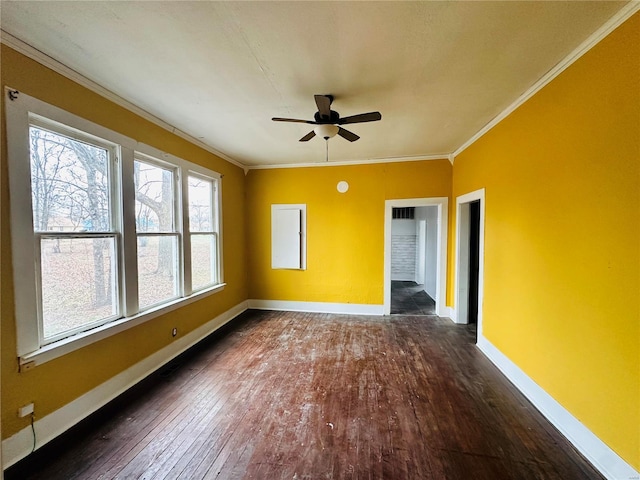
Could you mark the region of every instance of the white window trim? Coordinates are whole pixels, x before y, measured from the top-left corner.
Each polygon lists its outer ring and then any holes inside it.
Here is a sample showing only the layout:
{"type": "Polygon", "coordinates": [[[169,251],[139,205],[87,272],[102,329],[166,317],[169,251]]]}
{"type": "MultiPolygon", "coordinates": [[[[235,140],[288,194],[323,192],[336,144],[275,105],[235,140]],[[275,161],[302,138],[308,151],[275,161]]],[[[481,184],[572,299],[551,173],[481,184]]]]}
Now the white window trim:
{"type": "MultiPolygon", "coordinates": [[[[43,117],[30,111],[28,118],[29,124],[57,135],[62,135],[79,142],[85,142],[108,152],[109,158],[107,167],[109,172],[110,217],[108,222],[112,225],[109,230],[84,232],[65,232],[33,231],[33,210],[29,209],[34,248],[33,255],[36,263],[41,265],[41,243],[44,238],[82,238],[86,239],[105,238],[113,238],[113,249],[116,259],[120,258],[122,254],[120,243],[121,233],[121,221],[120,217],[121,205],[119,160],[120,156],[120,146],[115,143],[43,117]]],[[[41,319],[42,313],[42,292],[36,288],[37,299],[34,303],[37,311],[38,345],[43,346],[54,343],[64,338],[91,328],[95,328],[118,319],[123,314],[121,286],[123,282],[122,262],[114,265],[114,277],[116,281],[114,293],[117,305],[117,313],[49,337],[45,338],[41,319]]],[[[35,270],[36,284],[42,285],[41,272],[35,270]]],[[[29,183],[29,199],[31,199],[31,187],[29,183]]]]}
{"type": "MultiPolygon", "coordinates": [[[[181,298],[185,296],[185,292],[183,286],[183,265],[184,251],[182,243],[183,232],[182,229],[182,212],[178,204],[182,202],[180,175],[180,168],[176,165],[136,151],[134,154],[134,163],[137,161],[153,166],[172,171],[173,177],[173,187],[174,191],[173,202],[173,230],[170,232],[138,232],[136,227],[136,250],[138,241],[141,236],[161,236],[165,235],[169,236],[176,237],[177,243],[176,261],[175,268],[177,287],[176,296],[153,304],[147,305],[141,310],[139,304],[139,297],[131,298],[130,301],[135,302],[139,312],[146,311],[181,298]],[[179,198],[180,202],[175,201],[179,198]]],[[[138,270],[136,265],[135,269],[130,268],[125,270],[126,277],[125,282],[135,282],[138,286],[138,270]]]]}
{"type": "MultiPolygon", "coordinates": [[[[222,282],[221,257],[222,259],[221,236],[221,218],[222,211],[220,206],[221,192],[219,192],[221,184],[220,177],[213,177],[195,169],[189,169],[184,180],[184,189],[187,193],[183,198],[188,202],[188,185],[189,177],[199,178],[205,181],[211,182],[212,187],[216,189],[215,194],[212,190],[212,197],[211,199],[213,207],[212,211],[212,229],[206,232],[192,231],[190,227],[188,217],[184,223],[185,232],[184,239],[185,248],[191,249],[191,238],[195,235],[213,235],[216,239],[216,270],[215,275],[219,282],[222,282]],[[218,222],[213,222],[214,218],[218,222]]],[[[193,273],[189,264],[188,277],[184,282],[185,290],[190,294],[196,293],[211,287],[207,286],[194,290],[191,275],[193,273]]],[[[187,273],[187,269],[185,269],[185,274],[187,273]]]]}
{"type": "MultiPolygon", "coordinates": [[[[40,364],[121,332],[224,289],[222,231],[222,198],[221,175],[210,170],[154,148],[13,89],[5,87],[5,105],[11,215],[11,228],[17,348],[20,364],[32,366],[40,364]],[[137,269],[123,268],[125,259],[136,258],[137,244],[134,209],[120,209],[122,216],[120,268],[124,273],[124,281],[119,284],[122,318],[41,346],[37,318],[36,246],[29,239],[34,239],[31,199],[29,136],[30,115],[41,117],[117,145],[120,149],[119,187],[121,192],[115,206],[135,204],[135,189],[132,181],[122,182],[123,178],[133,179],[133,158],[139,154],[163,161],[178,168],[181,173],[180,180],[184,181],[190,171],[217,180],[219,280],[217,284],[194,293],[180,292],[185,296],[139,312],[137,302],[137,269]]],[[[182,215],[177,226],[183,237],[186,218],[182,215]]],[[[190,266],[183,262],[183,272],[190,272],[190,266]]],[[[186,201],[186,191],[181,188],[182,202],[186,201]]]]}

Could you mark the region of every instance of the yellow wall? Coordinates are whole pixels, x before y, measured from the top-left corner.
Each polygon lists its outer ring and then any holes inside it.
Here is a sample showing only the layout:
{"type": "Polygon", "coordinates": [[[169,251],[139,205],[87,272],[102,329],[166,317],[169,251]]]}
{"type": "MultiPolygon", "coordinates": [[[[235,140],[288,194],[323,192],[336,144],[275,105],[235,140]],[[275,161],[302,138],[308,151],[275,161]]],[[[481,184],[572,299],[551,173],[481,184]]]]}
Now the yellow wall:
{"type": "MultiPolygon", "coordinates": [[[[24,373],[17,374],[7,185],[6,144],[2,143],[1,185],[2,297],[2,433],[6,438],[27,425],[14,414],[19,406],[35,400],[38,417],[46,415],[171,342],[169,328],[176,324],[185,333],[248,297],[259,299],[370,304],[383,303],[384,200],[389,199],[456,196],[484,187],[486,196],[484,333],[489,340],[626,461],[640,470],[640,308],[638,300],[640,289],[640,15],[636,15],[458,157],[453,168],[447,160],[315,168],[252,170],[245,179],[241,170],[2,46],[2,82],[102,125],[223,174],[225,291],[24,373]],[[306,271],[270,270],[270,205],[276,203],[306,203],[308,222],[308,267],[306,271]],[[348,180],[351,189],[343,196],[335,190],[338,180],[348,180]]],[[[452,299],[453,274],[450,267],[448,299],[452,299]]],[[[455,234],[450,226],[449,266],[455,234]]],[[[450,225],[454,225],[454,205],[450,204],[450,225]]]]}
{"type": "Polygon", "coordinates": [[[247,216],[249,283],[249,297],[255,299],[366,304],[383,304],[384,249],[384,220],[385,200],[392,199],[434,197],[450,197],[452,166],[448,160],[427,161],[313,168],[251,170],[247,177],[247,216]],[[271,270],[271,203],[303,203],[307,205],[307,271],[271,270]],[[337,193],[336,186],[341,179],[347,181],[351,188],[344,194],[337,193]]]}
{"type": "Polygon", "coordinates": [[[632,466],[640,470],[640,101],[640,14],[634,16],[518,109],[454,160],[453,197],[484,187],[486,191],[485,270],[483,323],[486,338],[632,466]]]}
{"type": "Polygon", "coordinates": [[[9,86],[118,132],[177,156],[212,169],[222,174],[224,265],[226,286],[225,290],[129,330],[39,366],[22,374],[18,373],[11,259],[9,210],[4,115],[2,115],[1,209],[0,213],[1,229],[2,263],[0,275],[2,290],[0,311],[1,321],[2,435],[7,438],[28,425],[28,418],[18,419],[16,413],[19,406],[35,401],[36,415],[40,419],[172,342],[171,327],[177,326],[180,334],[185,334],[239,303],[247,299],[246,268],[244,257],[244,172],[239,168],[141,118],[16,52],[2,44],[2,86],[9,86]]]}

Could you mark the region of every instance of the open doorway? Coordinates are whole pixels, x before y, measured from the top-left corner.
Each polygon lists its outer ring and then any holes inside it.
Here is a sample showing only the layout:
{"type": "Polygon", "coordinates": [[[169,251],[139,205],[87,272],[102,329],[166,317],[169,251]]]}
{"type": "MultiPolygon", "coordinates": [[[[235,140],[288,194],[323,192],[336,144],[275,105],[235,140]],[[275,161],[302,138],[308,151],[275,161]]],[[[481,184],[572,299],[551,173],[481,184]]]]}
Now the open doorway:
{"type": "Polygon", "coordinates": [[[412,315],[435,315],[435,296],[437,268],[436,262],[437,256],[437,226],[438,206],[413,206],[409,207],[392,207],[391,246],[391,314],[412,315]]]}
{"type": "Polygon", "coordinates": [[[435,315],[435,301],[424,289],[424,284],[420,284],[415,281],[405,281],[391,280],[391,306],[390,315],[435,315]]]}
{"type": "Polygon", "coordinates": [[[448,314],[445,304],[446,260],[448,201],[446,197],[431,198],[391,200],[385,202],[384,314],[399,313],[419,315],[435,315],[444,316],[448,314]],[[403,253],[399,253],[398,249],[403,240],[411,244],[403,253]],[[404,261],[392,263],[394,246],[396,250],[396,261],[401,255],[404,261]],[[396,221],[394,226],[394,209],[396,209],[396,221]],[[409,218],[401,218],[403,213],[409,218]]]}
{"type": "Polygon", "coordinates": [[[484,255],[484,188],[456,198],[456,275],[455,298],[455,323],[475,325],[476,329],[476,339],[482,334],[482,314],[484,255]]]}

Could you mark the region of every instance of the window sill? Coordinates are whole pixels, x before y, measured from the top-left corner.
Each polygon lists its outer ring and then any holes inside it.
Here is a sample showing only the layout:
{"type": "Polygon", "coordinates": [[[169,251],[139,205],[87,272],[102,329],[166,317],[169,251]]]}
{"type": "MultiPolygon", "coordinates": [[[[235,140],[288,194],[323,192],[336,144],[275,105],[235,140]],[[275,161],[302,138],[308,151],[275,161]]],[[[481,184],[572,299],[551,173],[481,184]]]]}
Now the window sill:
{"type": "Polygon", "coordinates": [[[20,370],[25,371],[32,368],[114,335],[122,332],[165,314],[223,290],[226,284],[222,283],[195,293],[187,297],[181,298],[145,311],[131,317],[122,318],[101,326],[66,338],[44,346],[36,351],[19,357],[20,370]]]}

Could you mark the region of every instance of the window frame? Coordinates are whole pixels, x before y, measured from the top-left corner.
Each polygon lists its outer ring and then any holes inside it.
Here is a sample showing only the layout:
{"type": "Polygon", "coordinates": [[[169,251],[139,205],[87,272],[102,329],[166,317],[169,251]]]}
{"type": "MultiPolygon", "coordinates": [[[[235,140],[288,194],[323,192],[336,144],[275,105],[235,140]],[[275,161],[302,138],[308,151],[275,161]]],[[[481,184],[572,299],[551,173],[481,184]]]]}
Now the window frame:
{"type": "MultiPolygon", "coordinates": [[[[188,244],[189,250],[191,253],[192,239],[195,236],[207,236],[212,235],[215,239],[215,250],[212,259],[215,259],[215,268],[211,268],[216,280],[219,282],[221,278],[221,256],[220,239],[221,213],[219,205],[220,201],[219,193],[220,183],[219,179],[204,174],[193,170],[189,170],[186,175],[187,197],[187,203],[189,200],[188,196],[189,178],[196,178],[211,183],[211,194],[210,198],[211,204],[211,216],[210,221],[211,225],[211,229],[207,231],[200,230],[196,231],[191,229],[189,211],[189,203],[185,211],[188,217],[186,222],[185,239],[188,237],[188,244]]],[[[215,282],[206,285],[197,289],[193,289],[192,268],[190,264],[188,285],[190,293],[196,293],[211,287],[215,282]]]]}
{"type": "MultiPolygon", "coordinates": [[[[176,238],[175,279],[176,295],[169,299],[140,307],[139,303],[139,292],[136,301],[138,304],[138,311],[143,312],[147,310],[152,309],[185,296],[184,281],[184,258],[182,220],[182,201],[180,175],[180,168],[175,164],[157,159],[153,156],[138,151],[134,151],[134,165],[136,161],[159,168],[171,171],[173,176],[172,180],[173,192],[173,224],[171,232],[139,232],[136,226],[136,253],[137,251],[138,240],[142,237],[160,237],[167,236],[176,238]]],[[[136,255],[136,284],[139,287],[138,275],[137,254],[136,255]]]]}
{"type": "Polygon", "coordinates": [[[17,348],[20,365],[38,365],[128,329],[224,289],[222,230],[222,176],[218,173],[162,151],[11,88],[5,86],[5,111],[9,176],[11,233],[17,348]],[[38,285],[40,236],[43,232],[35,232],[33,222],[29,128],[33,118],[35,124],[41,121],[61,128],[60,132],[73,138],[78,134],[82,138],[114,146],[116,156],[110,180],[112,199],[112,229],[116,230],[116,262],[119,317],[57,336],[54,340],[43,343],[38,310],[42,304],[38,285]],[[135,208],[123,208],[127,205],[135,205],[134,162],[136,158],[146,162],[175,168],[174,186],[175,230],[178,238],[178,298],[140,309],[138,305],[137,236],[135,225],[135,208]],[[190,281],[190,243],[187,239],[188,205],[186,183],[191,172],[214,179],[217,186],[216,199],[218,227],[218,282],[208,288],[192,293],[190,281]]]}
{"type": "MultiPolygon", "coordinates": [[[[34,249],[36,292],[36,305],[38,336],[38,342],[40,346],[45,346],[80,332],[94,328],[113,321],[121,316],[122,310],[122,294],[120,286],[123,282],[123,274],[119,260],[122,254],[121,244],[120,195],[119,180],[120,176],[118,171],[119,165],[120,149],[118,144],[81,131],[34,113],[30,113],[28,126],[29,150],[31,145],[30,136],[30,130],[32,126],[42,130],[105,150],[108,156],[107,161],[110,216],[109,217],[110,229],[106,230],[81,232],[80,231],[66,232],[37,230],[33,224],[33,209],[30,209],[34,249]],[[115,297],[116,313],[87,324],[47,337],[44,333],[44,318],[42,292],[42,269],[37,267],[42,265],[41,253],[43,240],[68,239],[99,239],[108,238],[113,239],[114,266],[113,264],[115,289],[113,293],[115,297]]],[[[32,198],[31,182],[29,186],[30,206],[32,198]]]]}

